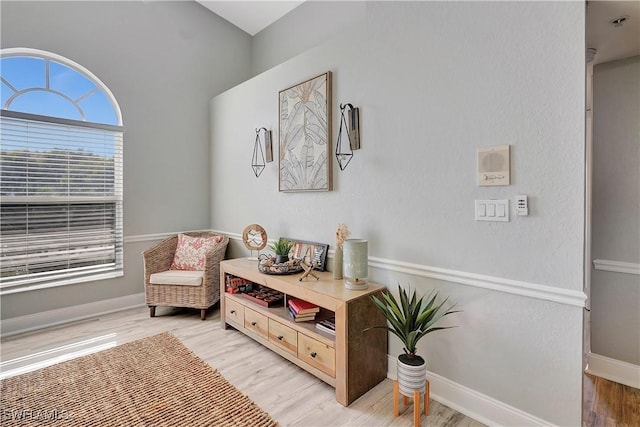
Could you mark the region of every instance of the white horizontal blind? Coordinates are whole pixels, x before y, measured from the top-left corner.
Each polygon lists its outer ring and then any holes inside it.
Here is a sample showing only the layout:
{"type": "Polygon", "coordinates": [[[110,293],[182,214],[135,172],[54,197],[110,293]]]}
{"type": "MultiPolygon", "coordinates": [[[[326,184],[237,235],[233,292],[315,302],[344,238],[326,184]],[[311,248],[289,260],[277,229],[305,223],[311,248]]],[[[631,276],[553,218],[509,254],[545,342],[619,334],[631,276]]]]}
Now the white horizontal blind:
{"type": "Polygon", "coordinates": [[[0,268],[1,276],[0,289],[47,283],[78,282],[104,277],[122,276],[123,262],[122,199],[122,132],[120,128],[82,122],[72,123],[68,121],[61,123],[21,118],[4,111],[0,119],[0,268]]]}

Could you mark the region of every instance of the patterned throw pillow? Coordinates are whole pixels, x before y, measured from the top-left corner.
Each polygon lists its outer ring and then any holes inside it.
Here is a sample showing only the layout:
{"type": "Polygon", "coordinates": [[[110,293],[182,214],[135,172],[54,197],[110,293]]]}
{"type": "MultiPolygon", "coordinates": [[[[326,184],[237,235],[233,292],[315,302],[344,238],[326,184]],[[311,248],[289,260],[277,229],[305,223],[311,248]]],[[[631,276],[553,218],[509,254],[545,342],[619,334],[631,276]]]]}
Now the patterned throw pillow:
{"type": "Polygon", "coordinates": [[[222,236],[202,237],[193,237],[183,234],[179,234],[177,247],[170,270],[204,270],[205,266],[205,260],[206,253],[218,243],[222,241],[222,236]]]}

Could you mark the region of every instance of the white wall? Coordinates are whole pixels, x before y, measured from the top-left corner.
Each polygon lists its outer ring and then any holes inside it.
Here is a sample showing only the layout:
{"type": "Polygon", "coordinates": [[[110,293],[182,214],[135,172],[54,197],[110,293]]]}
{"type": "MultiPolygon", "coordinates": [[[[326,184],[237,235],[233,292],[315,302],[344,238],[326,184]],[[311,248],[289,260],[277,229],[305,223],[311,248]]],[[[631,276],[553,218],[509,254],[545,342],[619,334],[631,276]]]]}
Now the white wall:
{"type": "MultiPolygon", "coordinates": [[[[349,225],[354,237],[369,238],[373,280],[395,287],[396,282],[417,287],[423,293],[438,287],[465,311],[453,320],[460,327],[425,339],[419,350],[427,356],[430,371],[522,412],[543,424],[579,425],[581,413],[581,355],[584,201],[584,4],[569,2],[463,2],[367,2],[365,23],[212,99],[212,228],[236,234],[253,221],[262,224],[271,238],[286,236],[333,244],[335,228],[340,221],[349,225]],[[333,72],[334,141],[338,130],[339,103],[350,102],[361,108],[362,147],[344,173],[334,166],[334,191],[325,193],[278,193],[277,162],[271,163],[257,180],[249,166],[256,126],[271,128],[278,142],[278,91],[328,70],[333,72]],[[475,148],[495,144],[512,144],[512,186],[491,188],[476,186],[475,148]],[[530,216],[505,223],[474,222],[474,198],[510,198],[522,193],[530,195],[530,216]]],[[[401,353],[399,341],[391,338],[389,355],[401,353]]]]}
{"type": "Polygon", "coordinates": [[[124,196],[125,278],[2,296],[2,319],[143,292],[143,281],[141,252],[154,241],[131,242],[128,237],[209,227],[210,186],[209,181],[209,124],[208,103],[211,97],[250,77],[250,36],[193,2],[21,2],[1,1],[1,47],[30,47],[60,54],[88,68],[112,90],[122,109],[124,124],[124,196]]]}
{"type": "MultiPolygon", "coordinates": [[[[640,57],[636,57],[600,64],[594,66],[594,90],[593,187],[592,259],[634,264],[640,272],[640,57]]],[[[640,275],[593,269],[592,274],[591,305],[592,353],[640,366],[640,275]]]]}

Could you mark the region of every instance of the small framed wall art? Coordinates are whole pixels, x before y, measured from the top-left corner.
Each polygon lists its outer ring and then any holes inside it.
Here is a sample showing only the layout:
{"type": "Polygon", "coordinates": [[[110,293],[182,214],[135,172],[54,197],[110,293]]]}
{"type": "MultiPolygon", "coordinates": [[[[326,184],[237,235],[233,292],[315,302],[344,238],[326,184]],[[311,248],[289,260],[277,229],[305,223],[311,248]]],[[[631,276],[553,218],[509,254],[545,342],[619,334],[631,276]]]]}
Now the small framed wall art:
{"type": "Polygon", "coordinates": [[[290,239],[285,240],[291,241],[293,245],[290,256],[295,259],[301,259],[309,265],[313,265],[315,262],[315,270],[324,271],[326,266],[326,259],[328,252],[328,244],[290,239]]]}
{"type": "Polygon", "coordinates": [[[286,192],[319,191],[332,191],[331,150],[330,136],[331,132],[331,72],[327,72],[283,90],[279,92],[279,191],[286,192]]]}

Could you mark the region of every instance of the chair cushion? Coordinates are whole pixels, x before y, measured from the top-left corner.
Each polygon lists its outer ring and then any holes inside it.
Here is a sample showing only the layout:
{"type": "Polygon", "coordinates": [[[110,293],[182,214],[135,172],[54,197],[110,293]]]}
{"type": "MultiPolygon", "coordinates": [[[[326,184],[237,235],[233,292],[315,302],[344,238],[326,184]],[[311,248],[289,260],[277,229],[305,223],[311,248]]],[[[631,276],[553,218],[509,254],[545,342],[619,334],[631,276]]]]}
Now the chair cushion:
{"type": "Polygon", "coordinates": [[[173,261],[170,268],[172,270],[205,270],[206,253],[222,240],[223,236],[199,237],[193,237],[183,234],[178,234],[178,241],[173,261]]]}
{"type": "Polygon", "coordinates": [[[169,270],[162,272],[151,274],[150,279],[150,284],[161,285],[174,285],[195,286],[199,286],[203,284],[204,271],[173,270],[169,270]]]}

